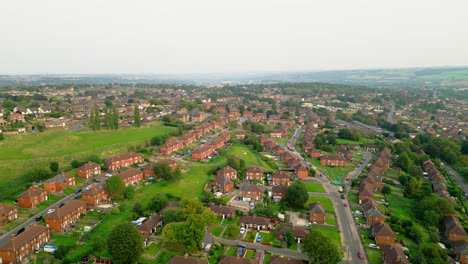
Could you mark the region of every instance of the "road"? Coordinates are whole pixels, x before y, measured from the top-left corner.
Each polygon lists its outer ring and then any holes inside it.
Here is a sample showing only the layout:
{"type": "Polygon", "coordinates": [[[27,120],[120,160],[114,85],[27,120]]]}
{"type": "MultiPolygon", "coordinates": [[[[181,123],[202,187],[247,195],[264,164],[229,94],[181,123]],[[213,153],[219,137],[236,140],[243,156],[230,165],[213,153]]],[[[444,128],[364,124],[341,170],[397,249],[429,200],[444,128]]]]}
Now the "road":
{"type": "Polygon", "coordinates": [[[90,120],[88,119],[86,120],[78,120],[72,124],[71,124],[69,128],[65,130],[72,130],[76,131],[88,129],[89,128],[87,128],[83,126],[83,122],[87,122],[90,120]]]}
{"type": "MultiPolygon", "coordinates": [[[[53,208],[54,209],[62,203],[66,203],[70,201],[70,199],[71,199],[77,195],[77,194],[73,193],[64,197],[58,201],[52,204],[43,210],[32,216],[23,223],[0,237],[0,247],[9,241],[14,231],[24,227],[26,231],[28,229],[30,224],[33,224],[40,223],[35,220],[36,218],[37,217],[45,215],[47,211],[48,210],[53,208]]],[[[96,184],[101,184],[101,185],[105,183],[104,176],[102,176],[98,177],[103,179],[98,183],[96,184]]]]}
{"type": "Polygon", "coordinates": [[[393,124],[394,122],[393,117],[395,109],[395,103],[392,101],[391,103],[392,107],[389,113],[388,112],[387,121],[393,124]]]}
{"type": "Polygon", "coordinates": [[[468,193],[468,184],[464,181],[463,177],[458,174],[454,169],[445,162],[442,163],[444,164],[443,166],[452,176],[457,183],[464,192],[468,193]]]}

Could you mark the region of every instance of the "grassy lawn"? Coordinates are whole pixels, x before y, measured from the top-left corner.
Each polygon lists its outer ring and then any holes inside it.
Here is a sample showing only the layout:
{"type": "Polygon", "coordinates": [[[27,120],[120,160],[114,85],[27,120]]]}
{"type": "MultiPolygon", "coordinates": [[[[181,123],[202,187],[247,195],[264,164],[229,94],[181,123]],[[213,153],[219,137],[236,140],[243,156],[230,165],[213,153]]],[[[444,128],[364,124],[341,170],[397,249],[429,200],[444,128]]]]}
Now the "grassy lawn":
{"type": "Polygon", "coordinates": [[[268,252],[265,257],[265,261],[264,264],[270,264],[271,254],[272,253],[268,252]]]}
{"type": "Polygon", "coordinates": [[[337,224],[336,220],[336,216],[334,214],[326,213],[325,219],[325,223],[327,224],[336,226],[337,224]]]}
{"type": "Polygon", "coordinates": [[[322,184],[318,183],[305,183],[306,188],[308,192],[322,193],[326,193],[325,189],[323,188],[322,184]]]}
{"type": "Polygon", "coordinates": [[[233,145],[227,149],[227,153],[228,153],[232,154],[237,157],[241,157],[246,163],[246,165],[257,166],[263,167],[264,168],[268,170],[272,170],[272,169],[267,163],[263,161],[252,152],[251,152],[247,146],[239,144],[235,144],[233,145]]]}
{"type": "Polygon", "coordinates": [[[152,243],[151,245],[144,249],[144,253],[149,255],[153,256],[161,249],[161,245],[160,247],[157,243],[152,243]]]}
{"type": "Polygon", "coordinates": [[[381,250],[378,249],[366,248],[366,251],[369,258],[369,263],[372,264],[381,264],[383,263],[381,257],[381,250]]]}
{"type": "Polygon", "coordinates": [[[51,240],[55,240],[50,244],[58,246],[61,245],[68,246],[75,245],[77,240],[69,236],[51,235],[51,240]]]}
{"type": "Polygon", "coordinates": [[[155,260],[154,262],[149,262],[152,263],[166,263],[171,257],[175,255],[181,256],[185,255],[183,253],[175,252],[164,250],[163,249],[155,260]]]}
{"type": "Polygon", "coordinates": [[[252,235],[252,231],[247,231],[246,235],[245,236],[243,241],[244,241],[248,242],[252,235]]]}
{"type": "Polygon", "coordinates": [[[49,194],[48,196],[48,200],[38,205],[35,209],[35,210],[40,211],[44,210],[47,207],[61,199],[60,197],[55,195],[49,194]]]}
{"type": "Polygon", "coordinates": [[[224,227],[222,226],[218,226],[212,225],[209,229],[208,231],[212,233],[214,236],[219,237],[224,229],[224,227]]]}
{"type": "Polygon", "coordinates": [[[227,251],[226,255],[229,256],[234,256],[237,250],[237,248],[235,247],[229,247],[229,249],[227,251]]]}
{"type": "Polygon", "coordinates": [[[342,181],[346,178],[346,174],[354,169],[356,166],[355,164],[347,162],[346,166],[344,167],[338,167],[324,166],[320,165],[320,161],[315,159],[309,159],[311,158],[307,159],[311,162],[321,170],[326,175],[332,180],[335,181],[342,181]]]}
{"type": "Polygon", "coordinates": [[[325,228],[314,226],[312,226],[311,230],[316,230],[320,232],[323,235],[327,237],[335,244],[339,247],[339,251],[341,252],[342,248],[340,233],[338,230],[325,228]]]}
{"type": "Polygon", "coordinates": [[[249,250],[247,250],[245,255],[244,258],[253,259],[255,256],[255,251],[249,250]]]}
{"type": "Polygon", "coordinates": [[[324,205],[326,212],[334,214],[335,211],[334,210],[333,205],[331,201],[328,197],[315,196],[309,195],[308,201],[307,201],[305,206],[308,208],[308,205],[311,203],[315,202],[319,202],[324,205]]]}
{"type": "Polygon", "coordinates": [[[35,168],[48,168],[51,161],[58,161],[61,169],[69,168],[71,161],[75,159],[80,160],[92,154],[96,154],[104,158],[120,153],[126,153],[128,144],[138,144],[143,143],[145,139],[150,140],[153,136],[160,135],[164,135],[169,133],[175,128],[163,126],[158,121],[139,128],[121,128],[117,130],[85,131],[72,131],[48,132],[29,134],[23,134],[7,136],[0,143],[0,171],[2,171],[2,177],[0,177],[0,184],[16,179],[23,174],[28,171],[35,168]]]}
{"type": "Polygon", "coordinates": [[[348,144],[356,144],[363,145],[367,144],[368,141],[371,141],[371,139],[363,137],[362,137],[358,140],[360,141],[356,141],[350,140],[337,138],[337,145],[348,144]]]}

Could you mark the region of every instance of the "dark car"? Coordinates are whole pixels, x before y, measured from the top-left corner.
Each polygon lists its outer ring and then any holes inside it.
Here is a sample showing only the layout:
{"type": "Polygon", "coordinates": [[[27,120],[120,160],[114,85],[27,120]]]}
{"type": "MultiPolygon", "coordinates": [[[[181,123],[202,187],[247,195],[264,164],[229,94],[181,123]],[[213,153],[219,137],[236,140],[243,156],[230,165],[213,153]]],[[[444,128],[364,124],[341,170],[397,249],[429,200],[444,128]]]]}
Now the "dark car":
{"type": "Polygon", "coordinates": [[[235,245],[239,247],[244,247],[245,249],[246,245],[243,243],[239,242],[235,245]]]}
{"type": "Polygon", "coordinates": [[[64,203],[60,203],[59,206],[59,208],[64,206],[66,204],[64,203]]]}
{"type": "Polygon", "coordinates": [[[82,188],[79,188],[73,192],[76,194],[79,193],[82,191],[82,188]]]}
{"type": "Polygon", "coordinates": [[[34,219],[38,222],[43,220],[43,216],[39,216],[34,219]]]}
{"type": "Polygon", "coordinates": [[[21,228],[20,228],[14,231],[13,234],[16,236],[20,234],[25,231],[25,228],[23,227],[21,228]]]}
{"type": "Polygon", "coordinates": [[[100,180],[95,178],[95,179],[92,180],[95,182],[100,182],[100,180]]]}
{"type": "Polygon", "coordinates": [[[341,199],[345,199],[345,195],[343,194],[340,195],[341,199]]]}

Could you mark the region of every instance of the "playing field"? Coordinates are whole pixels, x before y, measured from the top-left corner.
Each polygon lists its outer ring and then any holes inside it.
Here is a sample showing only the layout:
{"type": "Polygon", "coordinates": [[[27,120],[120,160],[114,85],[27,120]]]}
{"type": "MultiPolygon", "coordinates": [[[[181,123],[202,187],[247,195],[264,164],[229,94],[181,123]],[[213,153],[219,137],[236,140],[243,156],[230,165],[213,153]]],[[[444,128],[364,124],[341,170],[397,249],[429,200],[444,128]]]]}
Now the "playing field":
{"type": "Polygon", "coordinates": [[[140,128],[121,128],[117,130],[85,131],[73,131],[51,132],[6,136],[4,140],[0,142],[0,184],[23,174],[32,168],[48,168],[49,161],[58,161],[61,168],[70,168],[70,162],[74,159],[80,159],[92,154],[96,154],[103,158],[116,154],[127,152],[127,147],[131,144],[139,144],[144,143],[145,139],[150,140],[153,136],[167,134],[174,128],[162,126],[160,122],[155,122],[140,128]]]}

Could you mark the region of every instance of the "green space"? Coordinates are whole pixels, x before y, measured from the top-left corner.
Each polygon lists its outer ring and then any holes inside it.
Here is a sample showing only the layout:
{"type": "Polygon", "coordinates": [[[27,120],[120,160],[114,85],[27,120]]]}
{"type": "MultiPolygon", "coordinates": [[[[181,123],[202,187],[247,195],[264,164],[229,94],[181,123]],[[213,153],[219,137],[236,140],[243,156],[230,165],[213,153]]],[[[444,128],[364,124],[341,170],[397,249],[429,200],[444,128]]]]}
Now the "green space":
{"type": "Polygon", "coordinates": [[[244,258],[251,259],[253,259],[255,256],[255,251],[249,250],[247,250],[245,255],[244,258]]]}
{"type": "Polygon", "coordinates": [[[339,251],[341,252],[342,247],[340,233],[338,230],[333,229],[325,228],[314,226],[312,226],[311,229],[316,230],[322,233],[322,235],[323,235],[329,238],[331,241],[333,243],[339,247],[339,251]]]}
{"type": "Polygon", "coordinates": [[[227,251],[226,255],[229,256],[234,256],[237,250],[237,248],[235,247],[229,247],[229,249],[227,251]]]}
{"type": "Polygon", "coordinates": [[[0,141],[0,171],[2,171],[2,177],[0,177],[0,184],[13,180],[30,170],[37,168],[48,169],[50,161],[58,161],[61,169],[69,168],[71,161],[75,159],[80,160],[95,153],[104,159],[113,155],[126,152],[129,145],[141,144],[155,136],[168,134],[175,128],[167,127],[158,122],[154,122],[139,128],[128,127],[116,130],[84,131],[68,131],[54,132],[32,133],[7,136],[4,140],[0,141]]]}
{"type": "Polygon", "coordinates": [[[305,185],[307,192],[323,193],[327,193],[322,185],[323,184],[317,183],[305,183],[305,185]]]}
{"type": "Polygon", "coordinates": [[[381,250],[378,249],[366,248],[367,256],[368,254],[369,263],[372,264],[382,264],[383,262],[381,258],[381,250]]]}
{"type": "Polygon", "coordinates": [[[311,203],[315,202],[319,202],[324,205],[325,211],[328,213],[334,214],[335,211],[334,210],[333,205],[331,201],[328,197],[317,196],[309,195],[308,199],[306,203],[306,207],[308,208],[308,205],[311,203]]]}
{"type": "Polygon", "coordinates": [[[331,225],[335,226],[337,225],[336,216],[334,214],[326,213],[325,218],[325,223],[331,225]]]}
{"type": "Polygon", "coordinates": [[[149,255],[154,256],[161,248],[161,246],[156,243],[152,243],[152,244],[144,249],[144,253],[149,255]]]}
{"type": "Polygon", "coordinates": [[[372,141],[371,139],[363,137],[362,137],[357,141],[351,140],[338,138],[336,139],[337,143],[337,145],[350,144],[355,144],[364,145],[368,143],[368,141],[372,141]]]}
{"type": "Polygon", "coordinates": [[[175,252],[164,250],[162,250],[158,256],[154,261],[149,263],[166,263],[171,257],[175,255],[181,256],[185,255],[183,253],[175,252]]]}
{"type": "Polygon", "coordinates": [[[271,257],[271,253],[269,252],[268,252],[265,257],[265,262],[263,263],[267,264],[270,264],[271,257]]]}
{"type": "Polygon", "coordinates": [[[320,165],[320,161],[316,159],[312,159],[308,158],[309,161],[319,168],[322,172],[327,171],[324,174],[331,178],[334,181],[344,181],[345,178],[347,173],[353,170],[356,166],[355,164],[348,162],[347,163],[345,167],[338,167],[324,166],[320,165]]]}
{"type": "Polygon", "coordinates": [[[71,246],[76,244],[76,239],[73,238],[69,236],[53,235],[51,235],[51,239],[52,241],[50,244],[58,246],[62,245],[65,246],[71,246]]]}
{"type": "Polygon", "coordinates": [[[220,236],[224,229],[224,228],[225,227],[221,226],[212,225],[209,229],[208,231],[212,233],[214,236],[218,237],[220,236]]]}
{"type": "Polygon", "coordinates": [[[226,153],[233,154],[234,156],[242,158],[246,163],[246,165],[254,166],[258,166],[262,167],[267,170],[272,170],[272,169],[266,162],[261,160],[260,157],[250,150],[247,146],[240,144],[233,144],[232,146],[227,149],[226,153]]]}

